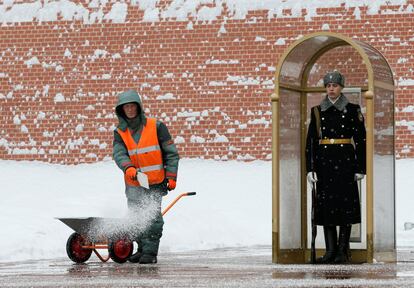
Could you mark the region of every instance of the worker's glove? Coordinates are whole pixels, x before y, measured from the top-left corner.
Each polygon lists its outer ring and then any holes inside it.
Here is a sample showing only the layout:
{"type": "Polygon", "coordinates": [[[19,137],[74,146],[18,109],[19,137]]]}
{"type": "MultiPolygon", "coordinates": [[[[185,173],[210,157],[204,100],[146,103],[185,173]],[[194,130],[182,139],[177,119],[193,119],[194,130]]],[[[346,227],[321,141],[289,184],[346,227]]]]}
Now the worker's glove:
{"type": "Polygon", "coordinates": [[[317,176],[315,172],[308,172],[307,177],[308,182],[311,184],[313,184],[317,182],[318,181],[317,176]]]}
{"type": "Polygon", "coordinates": [[[355,181],[363,180],[362,179],[366,176],[364,175],[365,174],[355,173],[354,177],[355,181]]]}
{"type": "Polygon", "coordinates": [[[168,179],[168,182],[167,187],[168,191],[174,190],[176,187],[176,180],[172,179],[168,179]]]}
{"type": "Polygon", "coordinates": [[[129,167],[125,172],[125,174],[128,178],[132,180],[136,180],[137,171],[135,167],[129,167]]]}

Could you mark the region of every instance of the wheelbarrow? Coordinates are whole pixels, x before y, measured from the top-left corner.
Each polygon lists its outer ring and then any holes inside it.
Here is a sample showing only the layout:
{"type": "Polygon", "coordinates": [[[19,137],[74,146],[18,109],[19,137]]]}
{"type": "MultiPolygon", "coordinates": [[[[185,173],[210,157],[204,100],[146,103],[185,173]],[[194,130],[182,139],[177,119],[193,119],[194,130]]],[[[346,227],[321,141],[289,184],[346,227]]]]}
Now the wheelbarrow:
{"type": "MultiPolygon", "coordinates": [[[[110,259],[118,263],[123,263],[127,261],[132,254],[133,250],[133,241],[131,235],[126,228],[129,219],[121,218],[86,217],[88,218],[56,218],[75,231],[69,237],[66,244],[66,251],[69,258],[76,263],[83,263],[87,261],[93,252],[102,262],[106,262],[110,259]],[[106,257],[102,256],[97,249],[105,249],[109,252],[106,257]],[[117,227],[116,231],[105,231],[105,227],[117,227]]],[[[178,200],[185,196],[191,196],[196,195],[196,192],[187,192],[179,195],[162,211],[162,215],[166,214],[178,200]]]]}

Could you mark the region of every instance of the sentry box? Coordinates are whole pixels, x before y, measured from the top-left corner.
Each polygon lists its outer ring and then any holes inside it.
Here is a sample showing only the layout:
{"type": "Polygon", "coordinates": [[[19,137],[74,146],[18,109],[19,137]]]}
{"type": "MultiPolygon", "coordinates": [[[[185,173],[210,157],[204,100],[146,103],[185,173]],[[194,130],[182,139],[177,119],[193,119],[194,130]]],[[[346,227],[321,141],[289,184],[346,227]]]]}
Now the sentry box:
{"type": "MultiPolygon", "coordinates": [[[[371,263],[375,261],[396,262],[395,212],[395,158],[394,141],[395,137],[394,116],[394,83],[392,71],[383,55],[369,44],[360,40],[329,32],[321,32],[304,36],[292,44],[280,58],[275,76],[275,90],[271,97],[273,130],[272,155],[272,203],[272,238],[273,254],[272,259],[274,263],[310,263],[311,229],[311,189],[306,180],[305,153],[305,143],[307,130],[310,120],[310,107],[318,105],[326,93],[322,80],[325,73],[336,69],[347,77],[344,92],[350,101],[361,105],[366,127],[366,150],[367,174],[363,181],[359,182],[361,203],[362,225],[353,225],[351,236],[352,263],[371,263]]],[[[317,256],[321,256],[325,250],[322,227],[318,227],[316,245],[317,256]]]]}

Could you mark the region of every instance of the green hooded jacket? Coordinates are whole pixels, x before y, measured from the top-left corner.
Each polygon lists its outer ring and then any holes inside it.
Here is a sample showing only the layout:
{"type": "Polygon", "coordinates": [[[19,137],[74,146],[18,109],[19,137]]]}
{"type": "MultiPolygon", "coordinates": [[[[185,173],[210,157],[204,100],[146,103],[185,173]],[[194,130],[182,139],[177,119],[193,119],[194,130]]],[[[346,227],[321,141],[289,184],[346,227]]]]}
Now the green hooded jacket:
{"type": "MultiPolygon", "coordinates": [[[[136,143],[138,143],[140,139],[143,125],[146,125],[146,117],[144,112],[139,94],[134,90],[129,90],[122,93],[118,96],[117,104],[115,109],[119,122],[117,129],[114,130],[113,151],[113,157],[118,167],[124,172],[125,172],[127,168],[134,166],[129,157],[127,149],[120,135],[117,130],[118,128],[123,131],[129,129],[136,143]],[[123,104],[136,102],[138,106],[138,115],[133,119],[128,119],[125,115],[122,108],[123,104]]],[[[165,124],[157,120],[156,124],[158,141],[160,145],[162,154],[163,162],[166,174],[166,179],[170,178],[176,180],[177,176],[179,157],[177,149],[165,124]]],[[[137,188],[146,189],[141,187],[137,188]]]]}

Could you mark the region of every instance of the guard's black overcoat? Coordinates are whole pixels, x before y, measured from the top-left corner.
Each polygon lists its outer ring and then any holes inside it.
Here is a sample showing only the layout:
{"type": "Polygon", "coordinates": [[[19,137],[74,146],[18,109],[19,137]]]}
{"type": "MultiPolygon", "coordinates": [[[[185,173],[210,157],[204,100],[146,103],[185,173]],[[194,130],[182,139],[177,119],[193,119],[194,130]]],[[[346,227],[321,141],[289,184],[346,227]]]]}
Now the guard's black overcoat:
{"type": "Polygon", "coordinates": [[[311,111],[311,121],[308,130],[306,148],[307,172],[314,171],[317,173],[317,195],[315,219],[317,225],[338,225],[360,223],[361,221],[360,202],[357,183],[354,178],[356,173],[366,174],[366,134],[363,117],[359,105],[350,103],[342,93],[340,97],[333,105],[327,97],[322,101],[320,105],[313,107],[311,111]],[[327,145],[319,144],[320,136],[323,139],[348,139],[352,138],[355,145],[351,144],[333,144],[327,145]],[[319,109],[320,113],[320,133],[317,132],[315,115],[313,109],[319,109]]]}

